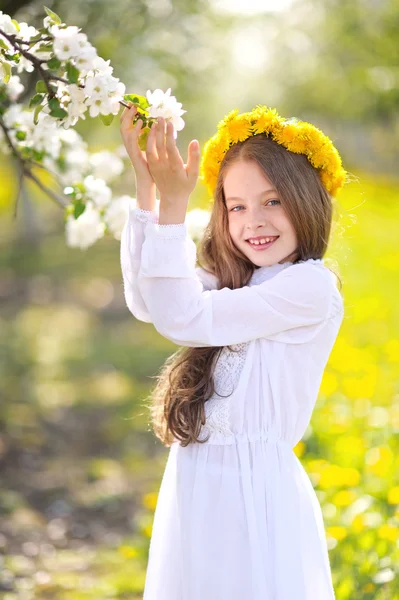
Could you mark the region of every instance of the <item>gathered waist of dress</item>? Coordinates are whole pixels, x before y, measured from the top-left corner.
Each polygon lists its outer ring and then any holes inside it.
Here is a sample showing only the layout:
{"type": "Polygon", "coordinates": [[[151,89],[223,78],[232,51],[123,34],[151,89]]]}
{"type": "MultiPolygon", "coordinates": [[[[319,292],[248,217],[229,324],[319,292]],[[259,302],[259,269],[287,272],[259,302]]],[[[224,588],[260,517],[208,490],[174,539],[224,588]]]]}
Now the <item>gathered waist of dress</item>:
{"type": "MultiPolygon", "coordinates": [[[[245,444],[260,441],[267,443],[277,444],[292,450],[296,444],[286,439],[277,436],[269,432],[260,432],[233,434],[227,435],[223,433],[212,432],[207,442],[203,443],[202,445],[210,444],[211,445],[234,445],[245,444]]],[[[202,437],[199,439],[206,439],[206,436],[202,437]]]]}

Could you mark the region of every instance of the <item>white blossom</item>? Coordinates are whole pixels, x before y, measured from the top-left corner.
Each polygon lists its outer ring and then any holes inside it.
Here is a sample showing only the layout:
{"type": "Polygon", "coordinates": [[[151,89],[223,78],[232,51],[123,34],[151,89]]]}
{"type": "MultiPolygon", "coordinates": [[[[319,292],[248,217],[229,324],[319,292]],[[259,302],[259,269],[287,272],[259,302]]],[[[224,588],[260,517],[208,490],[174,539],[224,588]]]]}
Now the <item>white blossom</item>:
{"type": "Polygon", "coordinates": [[[373,578],[374,583],[379,584],[383,584],[387,583],[391,581],[395,578],[395,574],[393,570],[390,568],[386,568],[377,573],[373,578]]]}
{"type": "Polygon", "coordinates": [[[16,101],[25,88],[24,87],[20,80],[19,76],[15,75],[12,75],[6,87],[6,92],[8,96],[11,101],[16,101]]]}
{"type": "Polygon", "coordinates": [[[104,150],[91,154],[89,161],[93,171],[93,176],[102,178],[106,182],[110,182],[120,175],[121,175],[124,169],[124,162],[116,155],[108,150],[104,150]]]}
{"type": "Polygon", "coordinates": [[[8,14],[4,14],[1,10],[0,12],[0,29],[1,29],[7,34],[18,34],[18,31],[11,18],[8,14]]]}
{"type": "Polygon", "coordinates": [[[111,113],[115,115],[119,113],[120,107],[120,102],[123,98],[126,90],[125,84],[119,81],[118,80],[115,91],[111,94],[109,98],[111,109],[111,113]]]}
{"type": "Polygon", "coordinates": [[[87,109],[85,102],[85,91],[76,84],[66,84],[60,81],[57,92],[57,96],[60,100],[63,108],[68,111],[68,116],[61,121],[64,128],[68,128],[71,126],[75,125],[79,118],[85,120],[85,113],[87,109]]]}
{"type": "MultiPolygon", "coordinates": [[[[73,129],[66,129],[60,128],[59,132],[59,136],[62,146],[61,153],[63,164],[62,172],[59,172],[60,183],[66,186],[74,183],[81,182],[90,171],[89,154],[87,150],[87,144],[77,132],[73,129]]],[[[54,167],[58,172],[60,170],[55,163],[54,167]]]]}
{"type": "Polygon", "coordinates": [[[54,36],[54,43],[53,45],[54,53],[59,60],[68,60],[77,56],[78,56],[82,48],[87,41],[87,37],[84,33],[79,33],[80,29],[76,26],[69,26],[61,29],[58,25],[54,25],[49,28],[50,33],[54,36]]]}
{"type": "Polygon", "coordinates": [[[136,199],[127,195],[123,195],[111,201],[106,211],[104,217],[105,222],[116,239],[120,241],[121,237],[122,231],[128,217],[129,211],[129,206],[136,206],[136,199]]]}
{"type": "Polygon", "coordinates": [[[30,73],[34,71],[34,67],[31,61],[30,61],[26,58],[22,56],[20,56],[20,58],[19,62],[16,66],[17,73],[20,73],[24,71],[30,73]]]}
{"type": "Polygon", "coordinates": [[[51,117],[43,111],[41,111],[38,116],[38,125],[34,126],[32,119],[32,126],[31,141],[34,148],[40,151],[42,150],[54,157],[59,157],[61,146],[59,135],[59,130],[60,128],[56,120],[51,117]]]}
{"type": "Polygon", "coordinates": [[[69,247],[78,247],[83,250],[94,244],[99,239],[104,236],[105,225],[101,220],[100,214],[94,207],[92,202],[88,202],[84,211],[76,220],[73,215],[68,215],[66,226],[66,240],[69,247]]]}
{"type": "Polygon", "coordinates": [[[185,220],[186,225],[189,236],[194,240],[197,241],[201,238],[207,225],[208,225],[210,217],[210,212],[207,210],[197,208],[187,212],[185,220]]]}
{"type": "Polygon", "coordinates": [[[81,72],[86,73],[94,69],[95,60],[97,56],[97,52],[95,48],[90,44],[89,44],[82,48],[80,53],[75,59],[75,65],[77,69],[81,72]]]}
{"type": "Polygon", "coordinates": [[[85,83],[85,90],[89,105],[97,100],[104,100],[108,95],[107,81],[104,75],[99,75],[91,76],[86,78],[85,83]]]}
{"type": "Polygon", "coordinates": [[[43,20],[43,24],[44,28],[50,29],[53,23],[53,21],[52,17],[48,16],[46,16],[43,20]]]}
{"type": "Polygon", "coordinates": [[[8,129],[8,133],[12,141],[15,146],[32,146],[32,132],[33,128],[32,113],[29,111],[23,109],[21,105],[14,103],[16,104],[11,104],[5,112],[3,116],[4,123],[8,129]],[[21,131],[25,133],[26,137],[24,141],[17,140],[16,135],[17,131],[21,131]]]}
{"type": "Polygon", "coordinates": [[[38,30],[34,27],[29,25],[25,22],[19,22],[20,31],[18,33],[18,38],[22,39],[22,40],[27,42],[31,40],[32,37],[34,37],[39,34],[38,30]]]}
{"type": "Polygon", "coordinates": [[[87,199],[92,200],[95,205],[100,208],[104,207],[110,203],[112,196],[112,192],[103,179],[93,177],[92,175],[88,175],[83,181],[84,185],[86,189],[87,199]]]}
{"type": "Polygon", "coordinates": [[[151,106],[149,108],[149,116],[153,118],[163,117],[167,120],[171,120],[174,127],[174,138],[178,137],[176,132],[183,129],[185,125],[184,121],[181,117],[186,111],[181,109],[183,103],[177,103],[175,96],[170,96],[171,88],[169,88],[165,93],[160,89],[156,89],[152,93],[149,89],[146,95],[147,99],[151,106]]]}
{"type": "Polygon", "coordinates": [[[93,68],[97,71],[104,75],[112,75],[113,69],[113,68],[110,64],[110,60],[105,61],[102,57],[97,56],[94,60],[93,63],[93,68]]]}
{"type": "Polygon", "coordinates": [[[91,117],[95,117],[99,114],[107,115],[111,114],[117,114],[120,109],[119,101],[122,100],[125,92],[125,85],[117,79],[110,75],[96,74],[97,75],[87,77],[85,81],[85,86],[86,102],[89,107],[89,113],[91,117]]]}

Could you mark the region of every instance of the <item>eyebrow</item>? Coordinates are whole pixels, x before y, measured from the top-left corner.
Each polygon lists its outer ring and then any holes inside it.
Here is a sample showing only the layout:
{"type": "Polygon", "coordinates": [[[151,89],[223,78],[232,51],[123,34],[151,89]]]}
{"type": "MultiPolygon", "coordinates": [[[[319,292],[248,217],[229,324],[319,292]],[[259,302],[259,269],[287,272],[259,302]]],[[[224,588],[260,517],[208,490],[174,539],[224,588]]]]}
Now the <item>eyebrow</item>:
{"type": "MultiPolygon", "coordinates": [[[[270,188],[261,192],[258,196],[259,197],[261,197],[269,193],[279,193],[274,188],[270,188]]],[[[230,201],[242,201],[243,199],[239,197],[231,196],[227,198],[226,199],[226,203],[230,201]]]]}

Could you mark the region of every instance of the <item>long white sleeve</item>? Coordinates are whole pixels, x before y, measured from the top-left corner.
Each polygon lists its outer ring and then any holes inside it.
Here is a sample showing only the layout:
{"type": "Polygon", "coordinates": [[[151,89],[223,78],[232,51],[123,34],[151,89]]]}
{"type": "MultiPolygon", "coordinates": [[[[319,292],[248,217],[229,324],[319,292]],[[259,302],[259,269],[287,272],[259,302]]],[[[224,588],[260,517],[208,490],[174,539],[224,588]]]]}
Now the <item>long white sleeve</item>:
{"type": "MultiPolygon", "coordinates": [[[[121,235],[120,258],[123,281],[125,301],[132,314],[138,319],[144,322],[151,323],[152,319],[151,315],[141,294],[137,280],[141,262],[142,247],[145,237],[145,227],[147,223],[158,223],[159,217],[159,207],[153,211],[149,211],[131,206],[129,210],[128,218],[126,222],[121,235]]],[[[196,272],[202,284],[204,290],[215,289],[217,286],[216,278],[198,266],[196,272]]],[[[158,227],[168,229],[169,226],[161,225],[158,227]]]]}
{"type": "Polygon", "coordinates": [[[178,345],[195,347],[222,346],[240,343],[263,337],[283,341],[297,343],[308,341],[325,322],[343,310],[341,297],[334,283],[332,273],[322,265],[305,262],[292,265],[260,285],[248,286],[233,290],[229,288],[204,290],[195,268],[196,260],[196,245],[188,235],[185,223],[160,227],[157,223],[147,223],[145,227],[145,238],[142,249],[141,264],[138,275],[138,285],[144,302],[153,323],[158,332],[178,345]]]}
{"type": "Polygon", "coordinates": [[[145,322],[152,322],[151,317],[147,309],[137,284],[137,278],[140,266],[142,247],[145,236],[145,225],[150,222],[158,223],[158,210],[149,211],[135,207],[130,207],[128,217],[121,235],[120,254],[120,258],[126,304],[134,316],[138,319],[145,322]]]}

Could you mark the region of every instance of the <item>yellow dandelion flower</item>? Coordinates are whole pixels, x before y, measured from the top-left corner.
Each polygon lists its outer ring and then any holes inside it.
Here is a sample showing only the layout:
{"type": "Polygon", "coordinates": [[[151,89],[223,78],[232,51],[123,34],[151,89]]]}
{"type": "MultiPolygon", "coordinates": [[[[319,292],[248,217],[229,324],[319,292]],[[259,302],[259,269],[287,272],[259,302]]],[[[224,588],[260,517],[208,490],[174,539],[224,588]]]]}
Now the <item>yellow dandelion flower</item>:
{"type": "Polygon", "coordinates": [[[239,142],[241,142],[248,138],[252,133],[250,124],[246,118],[238,118],[229,122],[225,127],[226,132],[228,137],[233,144],[239,142]]]}
{"type": "Polygon", "coordinates": [[[295,141],[298,135],[297,127],[291,124],[287,124],[279,130],[273,131],[273,139],[279,143],[285,146],[289,149],[290,145],[295,141]]]}
{"type": "Polygon", "coordinates": [[[304,454],[306,449],[306,445],[303,441],[299,441],[295,447],[294,448],[294,452],[298,458],[302,457],[304,454]]]}
{"type": "Polygon", "coordinates": [[[312,165],[316,168],[325,167],[327,166],[329,160],[329,156],[325,149],[321,148],[320,150],[316,152],[312,155],[311,160],[312,165]]]}
{"type": "Polygon", "coordinates": [[[237,116],[239,112],[239,110],[237,109],[233,109],[218,123],[217,128],[219,130],[224,128],[229,122],[234,121],[234,120],[237,116]]]}
{"type": "Polygon", "coordinates": [[[125,546],[119,546],[118,551],[123,557],[124,558],[130,558],[137,557],[138,553],[136,549],[132,547],[124,545],[125,546]]]}
{"type": "Polygon", "coordinates": [[[254,134],[269,133],[281,127],[277,113],[274,111],[270,110],[263,114],[259,114],[258,118],[253,119],[252,127],[253,127],[254,134]]]}
{"type": "Polygon", "coordinates": [[[399,486],[395,486],[391,488],[388,493],[388,503],[391,504],[399,504],[399,486]]]}
{"type": "Polygon", "coordinates": [[[364,530],[366,526],[364,516],[363,514],[357,514],[354,518],[352,522],[351,527],[354,532],[355,533],[359,533],[364,530]]]}
{"type": "Polygon", "coordinates": [[[306,150],[306,141],[297,136],[290,144],[289,150],[294,153],[301,154],[305,154],[306,150]]]}
{"type": "Polygon", "coordinates": [[[343,539],[347,536],[347,532],[344,526],[331,526],[327,527],[326,531],[328,536],[340,541],[343,539]]]}
{"type": "Polygon", "coordinates": [[[388,540],[389,541],[396,542],[399,538],[399,529],[395,526],[388,524],[384,524],[379,527],[377,531],[378,536],[382,539],[388,540]]]}
{"type": "Polygon", "coordinates": [[[330,191],[331,183],[331,177],[327,171],[323,171],[323,169],[320,173],[320,177],[323,184],[326,187],[327,191],[330,191]]]}
{"type": "Polygon", "coordinates": [[[148,493],[143,496],[142,500],[143,506],[150,510],[155,511],[156,506],[158,497],[158,493],[148,493]]]}
{"type": "Polygon", "coordinates": [[[353,503],[357,496],[355,492],[350,490],[342,490],[338,492],[334,495],[333,502],[336,506],[344,507],[342,506],[348,506],[353,503]]]}

